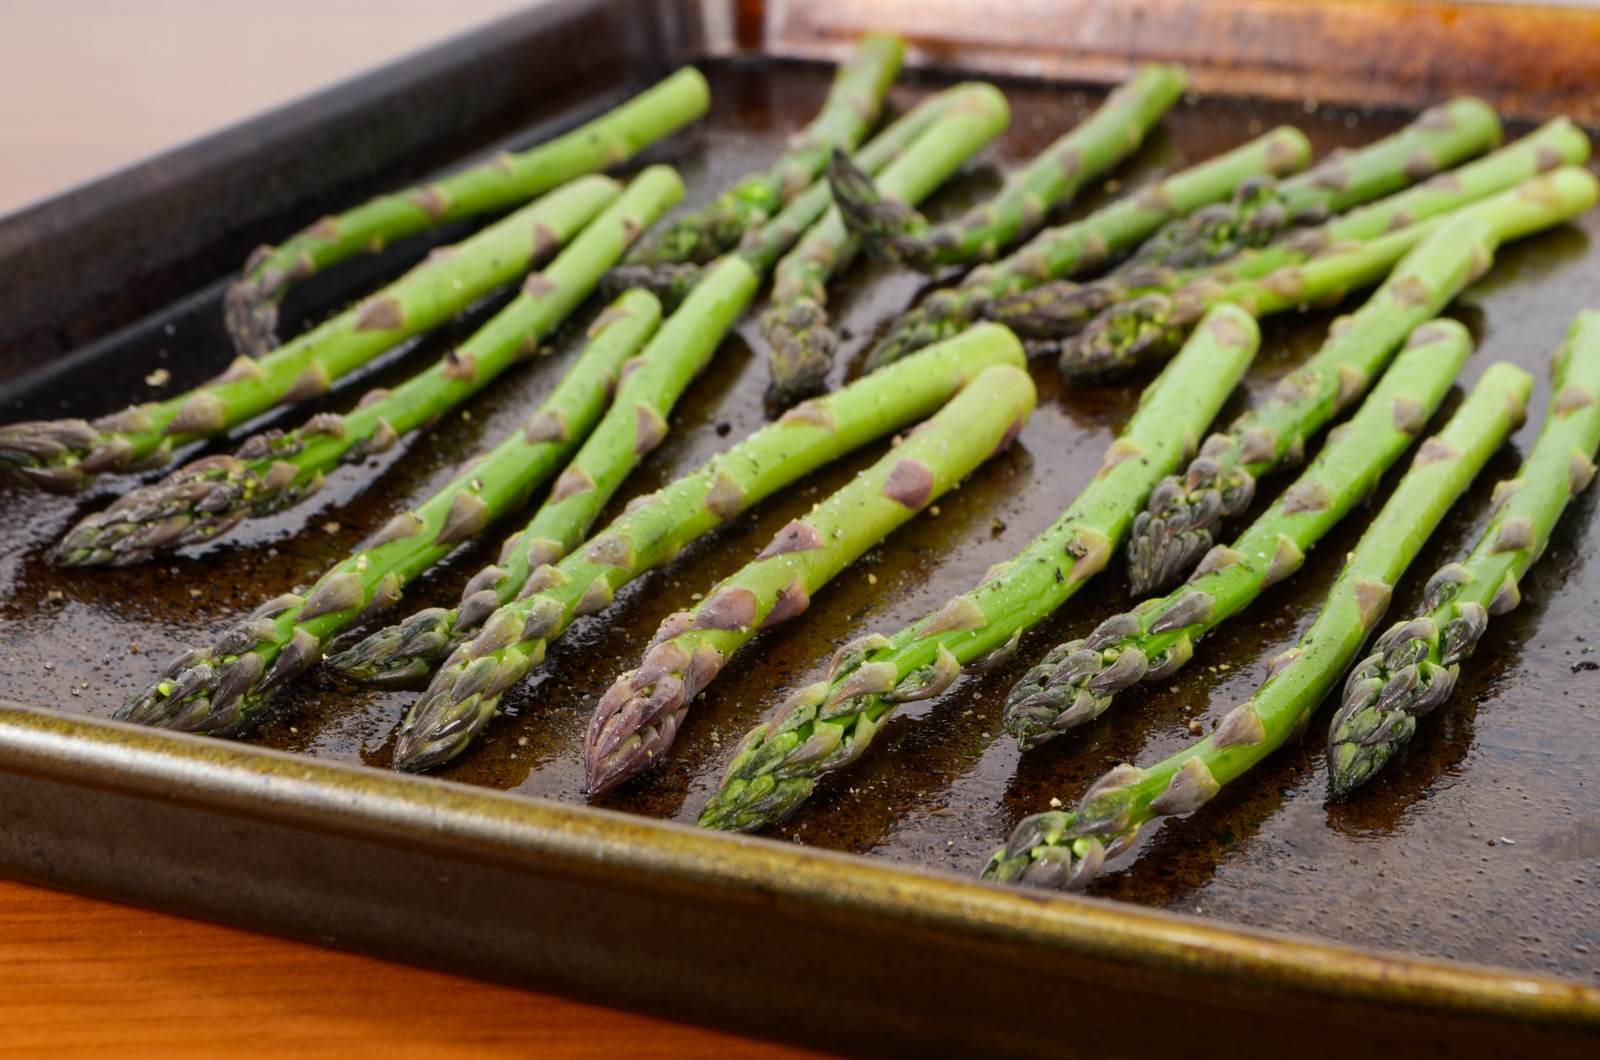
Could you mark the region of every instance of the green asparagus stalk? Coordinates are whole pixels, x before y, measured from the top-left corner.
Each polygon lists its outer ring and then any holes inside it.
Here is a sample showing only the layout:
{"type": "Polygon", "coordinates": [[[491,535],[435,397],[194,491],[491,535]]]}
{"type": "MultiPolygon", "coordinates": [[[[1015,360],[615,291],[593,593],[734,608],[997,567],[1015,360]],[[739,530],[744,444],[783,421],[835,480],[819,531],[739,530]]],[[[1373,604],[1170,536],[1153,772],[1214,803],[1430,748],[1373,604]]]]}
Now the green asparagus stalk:
{"type": "Polygon", "coordinates": [[[1110,708],[1117,693],[1143,681],[1165,679],[1194,655],[1195,643],[1270,587],[1299,570],[1308,551],[1374,489],[1385,471],[1399,458],[1442,401],[1472,349],[1469,333],[1455,321],[1439,320],[1419,327],[1403,352],[1351,420],[1336,430],[1314,462],[1231,546],[1218,546],[1186,585],[1101,622],[1088,637],[1057,646],[1010,691],[1004,711],[1004,725],[1027,751],[1098,717],[1110,708]]]}
{"type": "MultiPolygon", "coordinates": [[[[770,345],[771,383],[767,397],[774,406],[783,407],[823,390],[839,340],[828,324],[825,287],[830,278],[847,269],[859,249],[859,244],[836,206],[776,266],[771,308],[761,316],[762,329],[770,345]]],[[[877,181],[880,191],[914,205],[942,184],[974,153],[1006,127],[1010,111],[1002,94],[990,85],[974,85],[938,126],[924,133],[883,170],[877,181]]],[[[830,169],[830,181],[837,181],[841,166],[855,171],[842,151],[836,151],[830,169]]]]}
{"type": "Polygon", "coordinates": [[[57,547],[52,557],[61,565],[131,565],[166,551],[214,539],[244,520],[286,510],[318,491],[325,472],[341,463],[360,462],[464,403],[521,358],[533,355],[544,340],[582,303],[634,238],[657,220],[683,193],[682,181],[669,166],[650,167],[548,267],[529,276],[518,296],[473,336],[432,367],[395,389],[370,391],[350,414],[320,413],[295,431],[270,431],[251,438],[234,454],[207,457],[177,470],[162,481],[127,493],[104,511],[82,520],[57,547]]]}
{"type": "Polygon", "coordinates": [[[1023,820],[984,869],[985,879],[1059,889],[1081,889],[1100,872],[1105,860],[1128,848],[1145,825],[1162,816],[1190,813],[1305,727],[1311,713],[1349,665],[1388,606],[1393,587],[1442,518],[1521,419],[1530,381],[1525,372],[1503,361],[1491,366],[1443,430],[1422,445],[1411,467],[1349,555],[1316,620],[1295,646],[1273,660],[1266,678],[1250,700],[1229,712],[1209,735],[1150,768],[1118,765],[1092,786],[1074,810],[1039,814],[1023,820]]]}
{"type": "Polygon", "coordinates": [[[936,290],[917,307],[901,315],[888,335],[869,352],[866,362],[867,371],[892,362],[914,350],[955,333],[974,321],[987,303],[1091,270],[1143,241],[1163,223],[1223,199],[1247,181],[1264,176],[1279,176],[1305,168],[1312,149],[1303,132],[1283,125],[1238,148],[1166,178],[1074,222],[1045,230],[1000,262],[976,267],[958,286],[936,290]]]}
{"type": "Polygon", "coordinates": [[[360,253],[380,250],[388,243],[441,224],[508,209],[581,176],[620,163],[706,113],[710,90],[699,72],[687,67],[604,115],[549,142],[516,154],[501,153],[491,160],[446,176],[432,183],[381,196],[335,217],[326,217],[276,247],[261,247],[250,257],[239,280],[230,287],[225,298],[225,320],[240,353],[260,356],[277,346],[278,307],[289,286],[360,253]]]}
{"type": "Polygon", "coordinates": [[[633,253],[632,264],[705,263],[737,245],[746,231],[763,224],[817,179],[834,147],[850,149],[860,142],[875,122],[888,90],[898,75],[903,57],[904,42],[890,34],[867,34],[839,69],[820,113],[791,142],[786,152],[770,169],[747,176],[711,204],[680,219],[633,253]]]}
{"type": "MultiPolygon", "coordinates": [[[[833,393],[807,401],[690,474],[638,501],[578,551],[554,565],[535,569],[520,598],[501,608],[485,622],[477,638],[454,653],[404,719],[395,754],[396,768],[415,770],[440,764],[458,755],[487,723],[504,692],[542,660],[548,643],[562,634],[576,617],[605,610],[617,590],[639,575],[671,560],[681,549],[802,476],[880,436],[934,412],[983,369],[995,364],[1023,364],[1021,346],[1005,328],[979,327],[833,393]]],[[[406,661],[392,658],[386,666],[403,667],[406,661]]]]}
{"type": "MultiPolygon", "coordinates": [[[[1023,633],[1057,609],[1107,564],[1150,488],[1173,467],[1214,416],[1249,364],[1260,342],[1255,322],[1245,312],[1226,304],[1215,309],[1159,379],[1144,394],[1138,410],[1121,437],[1112,444],[1093,480],[1056,522],[1010,560],[994,566],[979,585],[893,636],[867,635],[847,645],[835,655],[825,679],[794,692],[771,720],[748,733],[698,823],[717,829],[751,831],[779,821],[796,810],[824,775],[847,766],[862,754],[898,703],[938,696],[966,670],[982,671],[1008,657],[1023,633]]],[[[918,362],[920,353],[867,377],[875,379],[918,362]]]]}
{"type": "Polygon", "coordinates": [[[1500,119],[1488,105],[1476,98],[1462,97],[1427,110],[1402,130],[1357,150],[1330,156],[1311,170],[1279,183],[1267,179],[1242,185],[1231,203],[1218,205],[1168,224],[1135,253],[1126,266],[1132,270],[1156,266],[1187,268],[1222,261],[1247,248],[1263,246],[1293,225],[1324,222],[1329,216],[1396,191],[1488,150],[1501,139],[1500,119]]]}
{"type": "Polygon", "coordinates": [[[1012,177],[997,196],[947,224],[933,225],[906,203],[874,191],[871,182],[846,164],[838,168],[846,178],[832,181],[836,200],[847,222],[872,253],[923,271],[993,259],[1018,239],[1037,230],[1053,207],[1070,200],[1088,183],[1135,151],[1155,124],[1180,98],[1189,80],[1182,67],[1153,64],[1141,68],[1130,80],[1117,88],[1093,115],[1045,149],[1035,160],[1012,177]]]}
{"type": "Polygon", "coordinates": [[[475,636],[498,608],[515,600],[529,584],[533,575],[566,556],[581,543],[607,502],[641,460],[666,436],[668,415],[691,381],[703,371],[755,291],[755,273],[738,257],[730,257],[710,269],[681,309],[673,315],[630,368],[609,412],[553,486],[551,493],[525,529],[506,540],[497,563],[480,570],[468,583],[457,608],[427,608],[378,631],[327,660],[329,667],[363,683],[399,687],[427,678],[444,658],[475,636]]]}
{"type": "Polygon", "coordinates": [[[1226,430],[1210,437],[1182,475],[1168,477],[1153,491],[1147,508],[1135,521],[1128,548],[1130,578],[1135,594],[1143,595],[1173,585],[1212,547],[1217,526],[1245,512],[1254,498],[1257,478],[1271,469],[1298,461],[1314,434],[1364,391],[1408,336],[1431,340],[1432,332],[1412,330],[1443,309],[1490,264],[1496,245],[1495,235],[1480,217],[1452,217],[1401,260],[1381,287],[1355,313],[1337,322],[1319,352],[1281,381],[1267,401],[1234,421],[1226,430]]]}
{"type": "Polygon", "coordinates": [[[593,176],[576,180],[451,248],[437,251],[410,272],[348,310],[261,359],[238,358],[224,374],[192,390],[161,401],[131,407],[92,422],[76,419],[23,422],[0,427],[0,468],[7,467],[38,486],[58,492],[78,491],[104,472],[150,470],[168,464],[176,447],[222,433],[275,407],[321,395],[336,381],[408,338],[438,326],[495,289],[508,284],[547,259],[615,199],[621,187],[609,177],[593,176]]]}
{"type": "Polygon", "coordinates": [[[1332,218],[1324,225],[1298,230],[1258,250],[1249,250],[1214,267],[1184,269],[1162,266],[1124,268],[1090,283],[1058,282],[998,297],[982,306],[983,315],[1008,325],[1025,337],[1056,340],[1076,333],[1097,314],[1115,304],[1148,294],[1169,294],[1187,283],[1207,276],[1239,280],[1263,277],[1282,267],[1301,264],[1329,247],[1372,238],[1458,209],[1563,165],[1581,165],[1590,156],[1589,138],[1566,118],[1557,118],[1519,140],[1476,161],[1434,177],[1410,189],[1332,218]]]}
{"type": "Polygon", "coordinates": [[[368,620],[399,599],[406,584],[497,518],[521,504],[531,490],[561,467],[600,417],[617,372],[655,330],[660,318],[659,305],[644,291],[626,295],[576,363],[525,426],[472,463],[458,477],[416,509],[400,513],[353,554],[330,569],[305,593],[288,593],[263,604],[210,647],[181,654],[155,682],[128,700],[117,716],[139,723],[218,735],[244,732],[264,712],[269,694],[319,661],[324,645],[349,625],[368,620]]]}
{"type": "Polygon", "coordinates": [[[802,614],[815,594],[861,554],[951,488],[986,459],[1007,447],[1021,430],[1035,403],[1035,390],[1026,370],[999,364],[987,370],[900,445],[800,519],[789,522],[753,561],[723,581],[693,610],[677,612],[664,620],[639,668],[623,674],[599,702],[588,726],[586,742],[587,790],[601,795],[666,756],[691,704],[737,650],[759,632],[802,614]]]}
{"type": "MultiPolygon", "coordinates": [[[[974,99],[981,103],[995,89],[982,83],[963,83],[924,99],[867,143],[857,155],[858,163],[867,172],[879,172],[910,145],[974,99]]],[[[818,180],[788,202],[774,219],[745,231],[736,252],[760,273],[774,267],[795,242],[827,212],[833,199],[827,181],[818,180]]],[[[606,290],[617,291],[638,287],[652,291],[669,308],[677,305],[698,280],[705,266],[693,262],[650,262],[625,264],[612,270],[605,282],[606,290]]]]}
{"type": "MultiPolygon", "coordinates": [[[[1169,296],[1151,295],[1112,308],[1061,348],[1060,370],[1070,379],[1094,380],[1158,358],[1170,350],[1210,305],[1223,301],[1239,304],[1258,317],[1310,304],[1336,301],[1349,292],[1379,282],[1404,255],[1439,227],[1444,218],[1431,219],[1361,243],[1331,247],[1301,265],[1285,266],[1259,279],[1227,281],[1211,278],[1196,280],[1169,296]]],[[[1488,224],[1499,242],[1508,242],[1570,220],[1594,206],[1600,187],[1593,175],[1577,167],[1564,167],[1457,211],[1456,215],[1478,217],[1488,224]]]]}
{"type": "Polygon", "coordinates": [[[1348,677],[1340,706],[1330,728],[1327,749],[1330,795],[1340,801],[1370,779],[1411,739],[1419,719],[1449,699],[1464,660],[1472,655],[1491,618],[1515,608],[1521,600],[1519,583],[1544,550],[1554,527],[1571,500],[1592,481],[1600,438],[1600,311],[1579,313],[1553,366],[1554,398],[1534,448],[1514,478],[1496,484],[1496,515],[1465,561],[1444,566],[1427,582],[1423,614],[1390,627],[1348,677]]]}
{"type": "MultiPolygon", "coordinates": [[[[512,603],[537,571],[562,558],[580,539],[603,501],[583,518],[581,531],[573,520],[581,511],[553,513],[535,519],[553,530],[530,530],[529,547],[511,546],[495,569],[483,571],[468,584],[469,595],[457,609],[429,608],[374,634],[337,656],[333,664],[355,680],[387,685],[408,684],[430,674],[439,662],[473,637],[498,606],[512,603]],[[551,545],[569,541],[556,552],[551,545]]],[[[690,295],[659,342],[688,342],[687,335],[677,338],[677,327],[693,329],[694,341],[719,340],[732,326],[738,313],[694,322],[697,312],[690,305],[719,274],[740,275],[746,272],[758,275],[771,266],[827,205],[825,190],[820,200],[804,194],[761,229],[748,233],[745,248],[708,266],[668,266],[689,284],[690,295]]],[[[905,144],[902,128],[920,129],[922,135],[933,136],[932,114],[946,119],[939,140],[976,150],[983,125],[975,101],[999,95],[989,86],[963,85],[929,101],[879,137],[867,150],[891,155],[905,144]]],[[[613,466],[606,456],[612,451],[611,433],[634,429],[621,422],[597,440],[593,458],[617,476],[603,491],[609,496],[633,465],[613,466]]],[[[651,392],[670,407],[679,394],[664,382],[651,392]]],[[[700,351],[708,357],[715,344],[700,351]]]]}

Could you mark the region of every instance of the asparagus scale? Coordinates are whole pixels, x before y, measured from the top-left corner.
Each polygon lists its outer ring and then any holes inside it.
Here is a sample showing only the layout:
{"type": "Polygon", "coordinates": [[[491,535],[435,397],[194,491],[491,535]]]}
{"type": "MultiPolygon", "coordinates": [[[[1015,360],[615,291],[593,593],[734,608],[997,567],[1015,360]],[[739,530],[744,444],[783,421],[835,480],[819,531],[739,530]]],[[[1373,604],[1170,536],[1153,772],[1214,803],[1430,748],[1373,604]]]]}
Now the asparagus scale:
{"type": "MultiPolygon", "coordinates": [[[[1198,279],[1169,296],[1146,296],[1112,308],[1063,347],[1058,364],[1069,379],[1096,380],[1166,355],[1210,305],[1225,301],[1242,305],[1258,317],[1312,304],[1336,302],[1352,290],[1376,283],[1409,251],[1441,225],[1443,218],[1434,218],[1361,243],[1332,246],[1300,265],[1284,266],[1259,279],[1227,280],[1216,278],[1198,279]]],[[[1476,217],[1489,224],[1498,242],[1509,242],[1572,219],[1592,207],[1600,193],[1600,184],[1592,174],[1575,167],[1563,167],[1457,211],[1458,215],[1476,217]]]]}
{"type": "Polygon", "coordinates": [[[951,222],[935,226],[904,201],[871,192],[872,184],[846,163],[838,167],[844,179],[833,180],[834,194],[846,221],[874,254],[924,271],[994,259],[1008,246],[1041,226],[1052,208],[1073,198],[1082,187],[1135,151],[1162,116],[1179,100],[1188,82],[1187,72],[1178,66],[1149,64],[1113,92],[1093,115],[1045,149],[1038,157],[1012,177],[995,197],[951,222]]]}
{"type": "MultiPolygon", "coordinates": [[[[698,823],[716,829],[751,831],[777,822],[797,810],[823,776],[849,765],[860,756],[898,703],[934,697],[950,686],[964,671],[992,667],[1009,655],[1024,632],[1057,609],[1108,563],[1149,489],[1172,468],[1214,416],[1251,361],[1260,343],[1255,321],[1234,306],[1218,306],[1198,329],[1178,357],[1143,395],[1138,411],[1106,454],[1098,474],[1061,516],[1012,559],[996,565],[976,587],[891,637],[872,633],[849,643],[834,656],[825,679],[793,692],[771,720],[748,733],[698,823]]],[[[920,353],[867,377],[873,379],[918,362],[920,353]]]]}
{"type": "Polygon", "coordinates": [[[318,491],[328,470],[388,450],[402,437],[462,405],[520,359],[536,354],[540,345],[586,298],[631,242],[682,196],[683,186],[674,170],[658,165],[642,172],[615,202],[545,269],[530,274],[517,297],[477,332],[435,365],[392,390],[371,390],[349,414],[321,413],[293,432],[271,431],[248,439],[235,454],[211,456],[182,467],[159,482],[127,493],[105,510],[81,521],[54,550],[52,559],[64,565],[131,565],[163,552],[212,540],[246,519],[286,510],[318,491]]]}
{"type": "Polygon", "coordinates": [[[860,142],[875,123],[888,90],[898,75],[903,57],[904,42],[890,34],[868,34],[859,41],[850,57],[840,65],[823,106],[811,123],[792,139],[785,154],[769,169],[747,176],[707,206],[678,220],[631,254],[632,264],[706,263],[738,244],[745,231],[763,225],[818,177],[834,147],[850,149],[860,142]]]}
{"type": "Polygon", "coordinates": [[[1379,289],[1353,314],[1336,321],[1320,351],[1284,378],[1262,405],[1243,414],[1224,431],[1211,436],[1183,474],[1163,480],[1135,522],[1128,547],[1130,579],[1135,593],[1143,595],[1175,584],[1212,547],[1217,526],[1243,513],[1253,501],[1258,478],[1276,467],[1297,462],[1316,432],[1362,394],[1409,335],[1425,342],[1433,332],[1413,330],[1442,309],[1488,268],[1497,247],[1496,234],[1478,217],[1451,218],[1400,261],[1379,289]]]}
{"type": "MultiPolygon", "coordinates": [[[[776,266],[771,308],[762,315],[760,326],[770,345],[771,383],[767,394],[770,403],[782,408],[824,389],[838,344],[838,337],[829,325],[826,309],[826,283],[849,266],[860,246],[835,206],[776,266]]],[[[911,204],[919,202],[943,183],[972,155],[1006,127],[1010,111],[1003,95],[991,85],[964,86],[959,100],[939,124],[922,134],[883,170],[876,183],[881,191],[911,204]]],[[[831,181],[849,164],[844,152],[836,150],[829,170],[831,181]]]]}
{"type": "Polygon", "coordinates": [[[1024,369],[999,364],[985,371],[901,444],[801,518],[788,523],[751,563],[722,581],[693,609],[674,613],[663,622],[639,667],[620,676],[598,703],[587,730],[585,756],[588,792],[600,795],[651,766],[668,753],[692,703],[739,648],[759,633],[801,615],[817,592],[867,550],[950,489],[986,459],[1006,448],[1021,430],[1035,403],[1034,385],[1024,369]]]}
{"type": "Polygon", "coordinates": [[[1445,214],[1563,165],[1580,165],[1590,156],[1589,138],[1566,118],[1555,119],[1519,140],[1480,159],[1431,178],[1414,187],[1334,217],[1323,225],[1297,230],[1260,249],[1248,250],[1215,266],[1182,269],[1168,266],[1127,267],[1091,282],[1077,283],[1065,280],[998,297],[982,306],[982,315],[1008,325],[1026,338],[1057,340],[1072,336],[1108,307],[1145,295],[1169,294],[1190,282],[1207,277],[1239,280],[1263,277],[1285,266],[1301,264],[1332,246],[1365,240],[1445,214]]]}
{"type": "Polygon", "coordinates": [[[1276,176],[1303,169],[1310,159],[1311,144],[1299,130],[1283,125],[1238,148],[1166,178],[1114,202],[1077,221],[1044,230],[1005,259],[975,268],[958,286],[939,289],[896,320],[887,335],[870,350],[866,363],[869,371],[955,333],[976,319],[988,303],[1094,269],[1143,241],[1163,223],[1225,198],[1246,181],[1263,175],[1276,176]]]}
{"type": "Polygon", "coordinates": [[[271,693],[318,662],[328,641],[353,623],[366,621],[398,601],[406,584],[497,518],[521,504],[530,491],[562,465],[599,418],[619,370],[655,330],[661,317],[658,303],[647,292],[630,292],[618,301],[577,362],[525,426],[469,465],[457,478],[413,511],[401,512],[351,556],[332,567],[306,593],[287,593],[263,604],[209,647],[181,654],[154,683],[128,700],[117,717],[140,723],[218,735],[238,734],[250,727],[264,711],[271,693]]]}
{"type": "Polygon", "coordinates": [[[1313,463],[1231,546],[1217,546],[1186,585],[1105,620],[1086,637],[1059,645],[1021,679],[1009,694],[1003,715],[1005,727],[1026,751],[1101,716],[1113,705],[1116,694],[1140,682],[1167,678],[1193,657],[1196,642],[1270,587],[1297,572],[1312,546],[1339,523],[1357,503],[1373,491],[1384,472],[1403,454],[1443,399],[1471,351],[1471,336],[1455,321],[1438,320],[1422,326],[1355,415],[1335,431],[1313,463]]]}
{"type": "Polygon", "coordinates": [[[696,69],[685,68],[611,111],[545,144],[515,154],[503,153],[486,162],[449,174],[431,183],[380,196],[342,214],[324,218],[275,247],[264,246],[254,252],[225,297],[225,321],[239,352],[259,356],[277,346],[278,306],[290,286],[358,254],[381,250],[386,244],[442,224],[507,209],[585,174],[616,165],[703,115],[709,104],[709,86],[696,69]]]}
{"type": "Polygon", "coordinates": [[[557,563],[534,570],[522,596],[491,614],[474,640],[457,649],[405,716],[395,754],[397,769],[422,769],[443,763],[461,753],[489,721],[504,693],[541,661],[549,642],[560,636],[577,617],[604,611],[620,588],[644,572],[663,565],[686,546],[797,479],[880,436],[933,413],[981,371],[994,364],[1022,365],[1024,356],[1014,336],[998,326],[982,326],[830,394],[803,403],[686,476],[641,499],[578,550],[557,563]]]}
{"type": "Polygon", "coordinates": [[[1492,108],[1477,98],[1461,97],[1425,111],[1402,130],[1356,150],[1334,154],[1308,171],[1280,183],[1264,178],[1242,184],[1231,202],[1212,206],[1166,226],[1145,243],[1124,267],[1131,269],[1161,266],[1181,268],[1202,266],[1227,259],[1245,248],[1263,246],[1293,225],[1323,222],[1333,214],[1401,189],[1495,146],[1501,136],[1500,120],[1492,108]]]}
{"type": "Polygon", "coordinates": [[[1545,549],[1552,531],[1573,498],[1592,482],[1600,439],[1600,312],[1584,311],[1577,316],[1553,364],[1553,398],[1534,447],[1514,478],[1497,482],[1495,515],[1467,558],[1439,569],[1426,584],[1423,614],[1391,626],[1347,678],[1341,703],[1330,726],[1327,748],[1330,795],[1343,800],[1378,773],[1413,736],[1419,720],[1449,699],[1463,661],[1471,656],[1487,630],[1489,619],[1514,609],[1521,601],[1520,582],[1545,549]]]}
{"type": "Polygon", "coordinates": [[[1518,367],[1501,362],[1491,365],[1441,432],[1423,443],[1410,468],[1349,555],[1313,624],[1294,646],[1273,660],[1263,683],[1248,701],[1228,713],[1210,734],[1151,767],[1116,766],[1092,786],[1073,810],[1043,813],[1024,819],[983,870],[985,879],[1050,888],[1080,890],[1101,872],[1106,860],[1129,848],[1144,827],[1161,817],[1191,813],[1302,729],[1312,712],[1353,659],[1386,610],[1395,585],[1443,517],[1522,418],[1532,379],[1518,367]]]}
{"type": "Polygon", "coordinates": [[[168,464],[176,447],[223,433],[281,404],[300,402],[324,393],[338,380],[409,337],[427,332],[549,258],[617,197],[621,186],[606,176],[580,177],[453,247],[434,251],[427,260],[355,306],[260,359],[238,358],[224,374],[190,391],[156,402],[133,406],[91,422],[80,419],[23,422],[0,427],[0,463],[36,485],[58,492],[73,492],[89,485],[100,473],[151,470],[168,464]]]}

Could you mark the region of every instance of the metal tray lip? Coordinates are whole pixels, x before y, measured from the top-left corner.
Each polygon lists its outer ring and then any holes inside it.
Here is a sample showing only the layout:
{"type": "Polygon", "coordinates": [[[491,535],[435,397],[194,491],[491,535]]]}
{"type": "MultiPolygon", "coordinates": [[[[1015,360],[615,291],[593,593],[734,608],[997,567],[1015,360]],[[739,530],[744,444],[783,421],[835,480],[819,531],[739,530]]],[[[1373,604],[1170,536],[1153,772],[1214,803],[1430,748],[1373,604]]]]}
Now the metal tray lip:
{"type": "Polygon", "coordinates": [[[315,830],[609,887],[655,890],[670,884],[681,900],[743,904],[755,912],[840,918],[886,931],[913,927],[1014,960],[1037,960],[1051,954],[1221,980],[1326,1000],[1370,1003],[1427,1013],[1600,1030],[1600,989],[1574,981],[1443,959],[1408,956],[1101,899],[1003,887],[936,870],[754,837],[715,833],[674,822],[309,758],[266,748],[91,718],[0,698],[0,770],[315,830]]]}

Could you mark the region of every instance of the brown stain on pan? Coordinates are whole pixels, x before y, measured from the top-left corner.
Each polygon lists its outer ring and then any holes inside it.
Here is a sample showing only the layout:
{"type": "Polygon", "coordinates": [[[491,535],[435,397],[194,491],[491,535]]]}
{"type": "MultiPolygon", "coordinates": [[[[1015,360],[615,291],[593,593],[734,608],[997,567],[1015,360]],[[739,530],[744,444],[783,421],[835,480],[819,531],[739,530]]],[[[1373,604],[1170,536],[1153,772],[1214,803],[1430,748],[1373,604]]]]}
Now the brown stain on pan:
{"type": "MultiPolygon", "coordinates": [[[[1096,892],[1126,901],[1348,942],[1600,980],[1600,792],[1591,776],[1600,745],[1600,634],[1591,623],[1599,598],[1600,532],[1592,492],[1571,511],[1526,586],[1523,607],[1497,622],[1450,703],[1370,792],[1346,807],[1324,808],[1319,716],[1305,745],[1285,749],[1189,820],[1166,822],[1096,892]]],[[[396,448],[365,475],[342,469],[310,506],[251,526],[224,543],[132,571],[55,571],[42,560],[46,546],[72,521],[128,484],[114,481],[76,502],[0,486],[7,540],[0,554],[0,695],[105,718],[180,647],[205,640],[259,600],[303,583],[511,426],[549,388],[572,353],[581,318],[556,341],[553,359],[519,369],[469,409],[396,448]]],[[[1135,693],[1099,723],[1021,761],[997,723],[1003,689],[1046,650],[1130,602],[1117,565],[1024,641],[1012,664],[893,719],[860,765],[828,782],[777,837],[970,874],[1022,815],[1077,796],[1111,763],[1169,753],[1251,691],[1267,659],[1301,631],[1362,521],[1357,518],[1312,553],[1308,566],[1214,636],[1174,682],[1135,693]]],[[[816,678],[832,649],[849,634],[894,630],[962,588],[1049,523],[1084,482],[1135,403],[1136,387],[1071,391],[1040,363],[1041,405],[1018,443],[820,592],[804,619],[763,635],[736,657],[693,710],[664,769],[605,798],[606,807],[691,822],[715,785],[738,737],[796,685],[816,678]]],[[[609,614],[580,621],[506,703],[505,713],[446,775],[457,782],[581,802],[581,745],[588,711],[620,667],[636,661],[659,620],[750,558],[777,528],[875,458],[881,446],[819,473],[629,587],[609,614]]],[[[1535,409],[1549,400],[1544,364],[1574,312],[1600,292],[1600,223],[1594,218],[1504,250],[1494,271],[1452,310],[1481,340],[1464,379],[1504,356],[1536,372],[1535,409]]],[[[715,65],[711,120],[668,148],[698,200],[770,156],[822,98],[827,76],[813,68],[715,65]]],[[[122,396],[147,392],[144,376],[163,365],[185,386],[225,361],[217,304],[203,299],[161,310],[75,384],[32,396],[4,417],[102,411],[122,396]]],[[[1281,121],[1302,125],[1322,152],[1387,133],[1404,115],[1204,100],[1181,108],[1116,180],[1126,187],[1230,147],[1281,121]]],[[[760,425],[765,369],[749,322],[671,417],[672,432],[613,504],[666,482],[760,425]]],[[[384,769],[405,695],[352,692],[317,674],[296,685],[255,743],[384,769]]],[[[1083,116],[1099,93],[1024,82],[1006,85],[1015,119],[990,159],[1014,166],[1083,116]]],[[[853,352],[923,285],[916,277],[858,265],[833,300],[853,352]]],[[[1331,315],[1314,313],[1273,320],[1247,389],[1256,396],[1319,344],[1331,315]]],[[[1426,571],[1466,549],[1488,512],[1487,478],[1418,560],[1391,613],[1413,609],[1426,571]]],[[[466,550],[406,593],[413,606],[451,600],[493,545],[466,550]]],[[[487,307],[372,373],[388,383],[434,358],[493,308],[487,307]]],[[[931,205],[941,215],[994,188],[995,170],[979,164],[931,205]]],[[[318,405],[338,409],[365,389],[350,385],[318,405]]],[[[1497,477],[1514,469],[1517,454],[1502,452],[1491,469],[1497,477]]],[[[1537,427],[1530,423],[1514,440],[1524,450],[1537,427]]]]}

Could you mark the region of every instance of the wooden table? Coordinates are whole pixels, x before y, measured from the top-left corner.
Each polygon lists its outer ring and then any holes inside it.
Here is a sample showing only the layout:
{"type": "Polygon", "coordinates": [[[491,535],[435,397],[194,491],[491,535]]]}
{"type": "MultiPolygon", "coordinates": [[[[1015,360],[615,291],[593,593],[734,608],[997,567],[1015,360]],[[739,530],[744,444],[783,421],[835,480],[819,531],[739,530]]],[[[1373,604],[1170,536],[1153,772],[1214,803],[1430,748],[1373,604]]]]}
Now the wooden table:
{"type": "Polygon", "coordinates": [[[172,916],[0,880],[0,1058],[73,1056],[95,1053],[217,1056],[344,1057],[379,1053],[391,1059],[420,1056],[663,1057],[797,1057],[811,1054],[710,1031],[172,916]]]}
{"type": "MultiPolygon", "coordinates": [[[[686,1026],[141,910],[0,881],[0,1057],[117,1054],[352,1056],[497,1055],[674,1057],[702,1056],[795,1057],[797,1052],[686,1026]]],[[[371,0],[276,0],[270,5],[213,4],[208,0],[151,0],[132,6],[101,0],[6,0],[0,10],[0,94],[0,214],[524,5],[527,0],[371,0]]]]}

